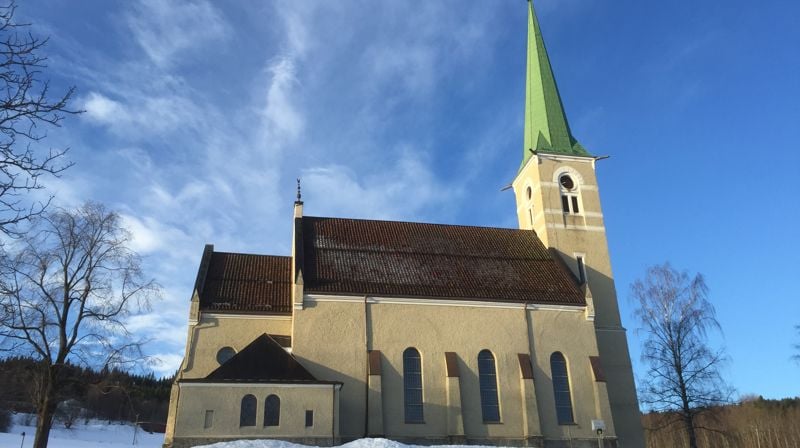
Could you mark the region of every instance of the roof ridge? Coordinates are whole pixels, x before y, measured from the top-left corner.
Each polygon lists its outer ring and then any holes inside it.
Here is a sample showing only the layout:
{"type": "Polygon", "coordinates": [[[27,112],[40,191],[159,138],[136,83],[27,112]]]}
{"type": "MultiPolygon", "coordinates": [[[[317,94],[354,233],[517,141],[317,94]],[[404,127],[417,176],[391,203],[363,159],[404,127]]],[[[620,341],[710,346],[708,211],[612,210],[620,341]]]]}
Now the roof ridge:
{"type": "Polygon", "coordinates": [[[387,220],[382,219],[360,218],[345,218],[335,217],[313,216],[304,216],[303,219],[322,219],[346,221],[353,221],[370,222],[387,223],[410,224],[427,225],[431,226],[456,228],[481,229],[508,231],[511,233],[525,233],[532,232],[529,230],[504,227],[485,226],[473,225],[455,224],[433,223],[429,222],[413,221],[387,220]]]}
{"type": "MultiPolygon", "coordinates": [[[[435,252],[429,252],[422,250],[414,250],[413,252],[407,251],[407,252],[415,254],[435,256],[449,256],[463,258],[487,259],[508,260],[521,260],[530,261],[531,257],[525,257],[503,256],[499,255],[495,256],[482,255],[478,254],[474,255],[467,255],[451,253],[435,252]]],[[[340,248],[318,247],[313,247],[318,250],[331,251],[362,252],[376,253],[397,252],[404,252],[399,250],[388,251],[373,249],[356,249],[340,248]]],[[[548,260],[555,260],[549,252],[547,258],[536,258],[535,260],[547,261],[548,260]]]]}
{"type": "Polygon", "coordinates": [[[262,254],[242,252],[215,251],[212,253],[216,254],[237,255],[252,256],[265,257],[280,258],[292,260],[290,255],[280,255],[262,254]]]}

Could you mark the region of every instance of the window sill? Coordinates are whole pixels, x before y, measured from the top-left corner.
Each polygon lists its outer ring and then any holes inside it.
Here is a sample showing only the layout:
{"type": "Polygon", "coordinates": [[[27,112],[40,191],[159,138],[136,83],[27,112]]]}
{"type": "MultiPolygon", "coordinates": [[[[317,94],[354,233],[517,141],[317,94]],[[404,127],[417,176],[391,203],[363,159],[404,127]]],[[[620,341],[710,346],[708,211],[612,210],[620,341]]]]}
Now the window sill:
{"type": "Polygon", "coordinates": [[[504,423],[501,421],[483,421],[483,424],[488,425],[501,425],[504,423]]]}

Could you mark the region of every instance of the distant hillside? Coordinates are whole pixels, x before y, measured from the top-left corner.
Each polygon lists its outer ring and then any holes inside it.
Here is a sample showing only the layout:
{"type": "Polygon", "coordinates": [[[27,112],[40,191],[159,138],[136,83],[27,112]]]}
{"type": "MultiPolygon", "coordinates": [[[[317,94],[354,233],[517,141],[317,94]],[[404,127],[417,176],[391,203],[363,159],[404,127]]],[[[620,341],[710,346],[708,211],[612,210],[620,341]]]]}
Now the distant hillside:
{"type": "MultiPolygon", "coordinates": [[[[701,425],[708,430],[698,431],[698,443],[701,448],[795,448],[800,447],[800,397],[780,400],[766,400],[759,397],[746,400],[738,404],[719,407],[710,410],[701,420],[701,425]]],[[[688,446],[685,435],[674,414],[651,413],[644,416],[643,421],[646,432],[648,448],[670,448],[688,446]]]]}
{"type": "MultiPolygon", "coordinates": [[[[67,385],[63,394],[58,398],[61,403],[58,419],[69,424],[76,419],[98,418],[111,421],[152,422],[157,428],[166,422],[170,390],[172,378],[155,378],[153,374],[143,376],[129,373],[117,369],[97,371],[68,364],[62,372],[62,379],[67,385]]],[[[0,408],[17,412],[35,413],[34,405],[35,377],[37,366],[36,362],[29,358],[16,357],[0,360],[0,408]]]]}

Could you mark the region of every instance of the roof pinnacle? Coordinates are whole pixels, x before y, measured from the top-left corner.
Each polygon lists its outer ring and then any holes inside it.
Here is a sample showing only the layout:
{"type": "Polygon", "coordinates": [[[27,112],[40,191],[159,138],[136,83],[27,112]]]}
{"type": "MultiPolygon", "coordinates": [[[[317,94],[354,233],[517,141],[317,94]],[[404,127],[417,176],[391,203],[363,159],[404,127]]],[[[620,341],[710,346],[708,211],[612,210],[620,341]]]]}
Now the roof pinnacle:
{"type": "Polygon", "coordinates": [[[588,152],[572,136],[544,42],[532,0],[528,0],[528,32],[527,55],[526,93],[523,158],[522,163],[523,167],[534,151],[581,156],[589,156],[588,152]]]}

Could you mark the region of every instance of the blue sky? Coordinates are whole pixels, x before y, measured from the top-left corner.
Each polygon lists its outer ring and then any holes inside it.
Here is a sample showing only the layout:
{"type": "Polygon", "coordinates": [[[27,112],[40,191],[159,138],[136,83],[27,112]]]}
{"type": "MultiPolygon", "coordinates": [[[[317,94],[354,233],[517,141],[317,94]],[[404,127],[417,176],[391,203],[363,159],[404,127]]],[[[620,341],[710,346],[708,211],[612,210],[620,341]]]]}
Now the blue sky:
{"type": "MultiPolygon", "coordinates": [[[[148,351],[164,360],[157,373],[172,373],[183,355],[190,292],[204,243],[221,250],[289,255],[294,179],[302,176],[306,214],[516,227],[513,196],[499,190],[513,179],[522,154],[526,11],[524,0],[472,1],[186,1],[132,0],[128,2],[33,0],[21,3],[18,16],[33,23],[35,33],[50,36],[48,73],[55,88],[78,87],[76,105],[87,110],[48,135],[48,146],[69,146],[76,165],[61,178],[46,182],[60,205],[71,206],[92,198],[121,212],[150,271],[164,287],[164,300],[130,322],[131,329],[155,338],[148,351]]],[[[738,392],[775,398],[798,395],[799,365],[790,360],[800,318],[798,301],[800,162],[796,133],[800,125],[800,32],[796,25],[800,4],[793,1],[730,1],[538,0],[537,11],[573,132],[591,153],[612,155],[597,165],[612,260],[637,374],[642,372],[628,289],[648,265],[664,262],[705,275],[725,334],[713,341],[726,347],[731,359],[724,373],[738,392]]]]}

